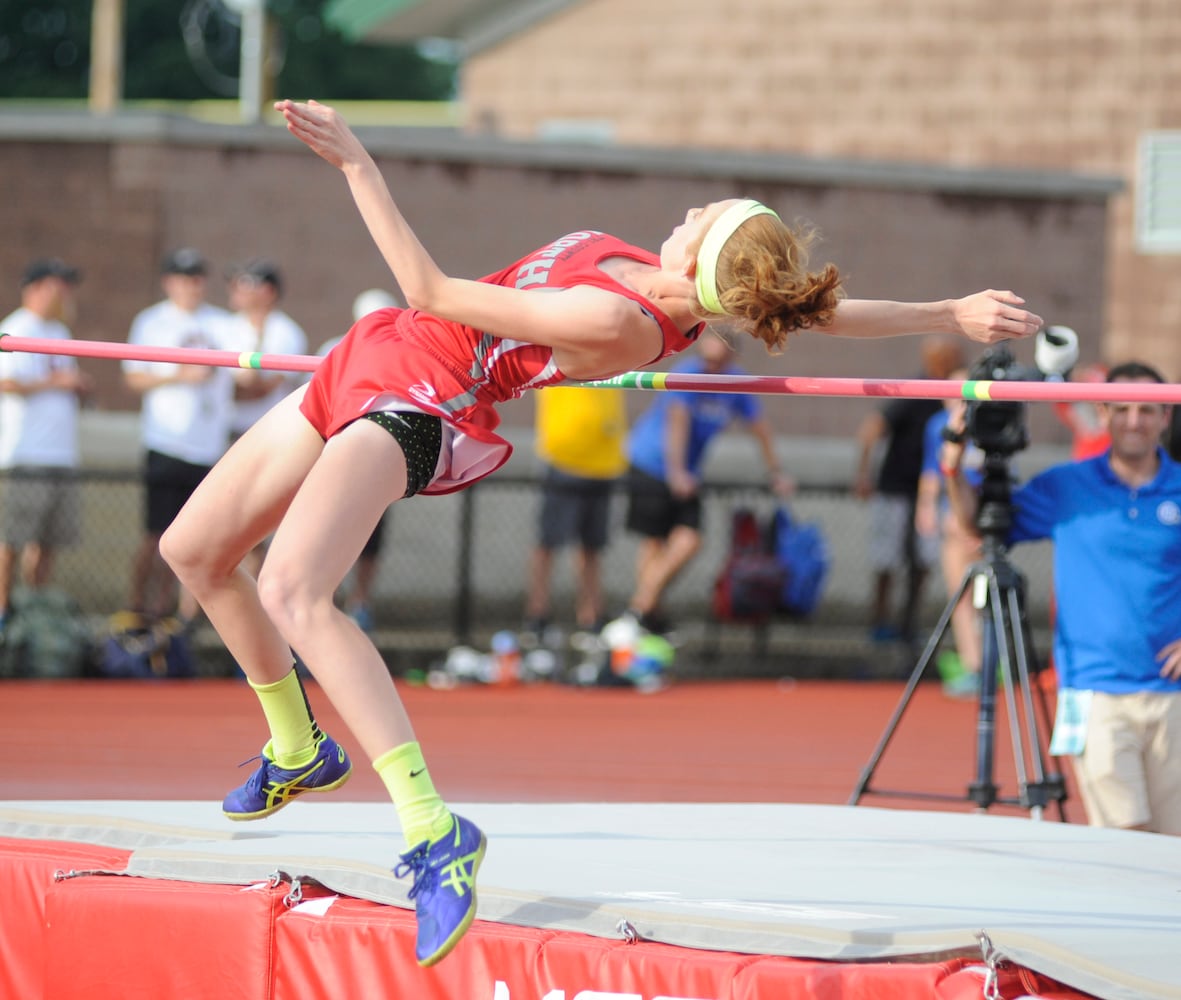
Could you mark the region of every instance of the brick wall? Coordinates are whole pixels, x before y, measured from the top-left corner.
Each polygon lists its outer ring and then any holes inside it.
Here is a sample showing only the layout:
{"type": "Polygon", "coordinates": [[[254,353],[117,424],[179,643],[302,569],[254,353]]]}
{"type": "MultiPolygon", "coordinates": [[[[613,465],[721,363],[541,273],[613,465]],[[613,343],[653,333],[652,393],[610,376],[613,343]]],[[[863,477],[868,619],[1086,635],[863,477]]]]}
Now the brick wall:
{"type": "MultiPolygon", "coordinates": [[[[490,143],[409,151],[401,133],[381,131],[367,135],[393,193],[442,268],[474,277],[492,271],[567,231],[589,227],[610,231],[636,244],[656,248],[689,206],[747,190],[789,214],[823,224],[825,239],[817,255],[841,266],[853,296],[937,299],[990,287],[1013,287],[1083,334],[1085,354],[1096,357],[1098,332],[1092,318],[1101,310],[1105,210],[1102,196],[975,194],[795,181],[733,163],[691,173],[676,169],[683,159],[672,155],[646,164],[622,160],[610,169],[582,166],[577,150],[564,164],[537,165],[533,151],[490,143]]],[[[219,268],[257,253],[275,257],[283,267],[288,287],[284,305],[317,345],[347,328],[353,296],[365,287],[390,285],[388,271],[373,247],[339,175],[278,130],[178,131],[174,138],[148,142],[120,138],[118,121],[106,141],[0,142],[0,171],[12,195],[4,200],[0,274],[13,277],[0,288],[0,317],[16,305],[16,278],[29,256],[59,253],[85,270],[75,334],[89,339],[124,340],[135,312],[159,298],[157,265],[165,250],[185,243],[199,246],[219,268]]],[[[806,335],[794,340],[783,357],[769,358],[752,343],[743,362],[757,372],[853,376],[909,376],[918,369],[917,341],[856,342],[806,335]]],[[[777,400],[767,402],[780,433],[848,436],[870,403],[864,400],[777,400]]],[[[86,361],[99,383],[103,408],[134,408],[113,362],[86,361]]],[[[505,421],[521,426],[531,420],[531,401],[505,407],[505,421]]],[[[1063,433],[1045,414],[1041,441],[1061,441],[1063,433]]],[[[225,285],[216,274],[210,284],[210,300],[224,305],[225,285]]],[[[62,135],[74,135],[80,123],[62,121],[62,135]]],[[[649,402],[635,392],[633,408],[649,402]]]]}
{"type": "Polygon", "coordinates": [[[609,123],[617,142],[670,146],[771,150],[820,156],[962,165],[1058,169],[1125,177],[1129,189],[1110,203],[1106,308],[1087,322],[1103,330],[1105,354],[1118,358],[1133,353],[1166,367],[1168,376],[1181,379],[1181,255],[1137,254],[1132,229],[1136,143],[1143,130],[1181,128],[1181,8],[1175,0],[889,0],[740,0],[725,5],[707,0],[586,0],[568,7],[501,44],[475,55],[464,67],[462,92],[470,126],[514,137],[535,137],[552,121],[609,123]]]}

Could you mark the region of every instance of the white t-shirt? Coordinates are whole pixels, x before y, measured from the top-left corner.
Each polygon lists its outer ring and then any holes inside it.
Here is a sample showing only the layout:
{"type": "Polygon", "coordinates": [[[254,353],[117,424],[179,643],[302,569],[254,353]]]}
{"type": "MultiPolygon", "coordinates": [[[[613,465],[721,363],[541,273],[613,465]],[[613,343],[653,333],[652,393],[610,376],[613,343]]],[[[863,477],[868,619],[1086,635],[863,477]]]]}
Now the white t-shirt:
{"type": "MultiPolygon", "coordinates": [[[[290,316],[279,310],[272,310],[266,317],[261,334],[243,314],[234,314],[228,321],[228,334],[234,351],[269,354],[305,354],[307,350],[307,338],[305,332],[290,316]]],[[[303,377],[301,373],[288,373],[280,385],[263,398],[235,401],[232,428],[235,433],[243,433],[273,406],[301,384],[303,377]]]]}
{"type": "MultiPolygon", "coordinates": [[[[19,466],[46,466],[76,468],[79,463],[78,432],[79,403],[75,392],[61,389],[46,389],[32,394],[0,393],[0,468],[19,466]]],[[[43,382],[54,371],[77,369],[74,357],[52,355],[0,352],[0,379],[26,383],[43,382]]],[[[62,322],[42,318],[22,306],[0,323],[0,331],[11,336],[69,340],[70,332],[62,322]]]]}
{"type": "MultiPolygon", "coordinates": [[[[228,444],[233,402],[233,374],[229,368],[211,368],[208,378],[198,383],[176,383],[159,386],[144,393],[141,414],[141,441],[145,448],[197,465],[212,466],[222,455],[228,444]]],[[[230,350],[234,349],[227,335],[228,312],[204,303],[194,312],[186,312],[167,299],[141,311],[132,322],[128,342],[135,345],[230,350]]],[[[174,375],[179,365],[173,363],[124,360],[122,364],[124,372],[144,372],[158,376],[174,375]]]]}

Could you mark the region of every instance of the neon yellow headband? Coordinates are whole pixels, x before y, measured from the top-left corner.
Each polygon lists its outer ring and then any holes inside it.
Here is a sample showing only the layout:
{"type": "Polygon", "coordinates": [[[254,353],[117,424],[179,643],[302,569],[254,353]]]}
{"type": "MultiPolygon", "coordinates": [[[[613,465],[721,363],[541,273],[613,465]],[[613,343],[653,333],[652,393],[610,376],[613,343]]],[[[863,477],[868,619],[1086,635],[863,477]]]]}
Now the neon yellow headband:
{"type": "Polygon", "coordinates": [[[708,312],[719,315],[725,314],[720,302],[717,287],[717,264],[721,251],[730,238],[743,223],[752,218],[765,214],[778,218],[777,213],[753,199],[744,199],[737,202],[721,213],[707,231],[697,255],[696,276],[696,288],[699,301],[708,312]]]}

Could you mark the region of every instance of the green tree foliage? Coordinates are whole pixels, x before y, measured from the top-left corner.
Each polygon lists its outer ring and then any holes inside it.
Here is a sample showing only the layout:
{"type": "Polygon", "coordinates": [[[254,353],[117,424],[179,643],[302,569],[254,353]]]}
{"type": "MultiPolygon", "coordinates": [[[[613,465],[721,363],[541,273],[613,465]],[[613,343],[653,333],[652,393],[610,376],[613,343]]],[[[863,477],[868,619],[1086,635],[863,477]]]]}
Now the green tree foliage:
{"type": "MultiPolygon", "coordinates": [[[[325,0],[268,0],[268,9],[277,28],[275,51],[281,65],[275,87],[278,96],[365,100],[444,100],[454,96],[455,64],[426,57],[414,45],[376,46],[348,43],[321,18],[325,0]]],[[[237,95],[239,16],[219,0],[185,0],[181,4],[159,0],[126,0],[124,90],[125,99],[195,100],[237,95]]],[[[0,98],[83,99],[88,89],[92,0],[0,0],[0,98]]]]}
{"type": "Polygon", "coordinates": [[[0,97],[21,97],[70,98],[86,94],[89,62],[89,0],[32,0],[28,3],[7,1],[0,4],[0,97]]]}

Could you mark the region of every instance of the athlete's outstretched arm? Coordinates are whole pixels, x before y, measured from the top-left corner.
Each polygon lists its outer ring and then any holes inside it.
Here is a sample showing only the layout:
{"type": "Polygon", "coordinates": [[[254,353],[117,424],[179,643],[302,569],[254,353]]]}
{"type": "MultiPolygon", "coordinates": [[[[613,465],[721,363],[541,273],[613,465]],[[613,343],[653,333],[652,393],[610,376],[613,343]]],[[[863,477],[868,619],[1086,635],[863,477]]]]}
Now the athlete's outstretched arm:
{"type": "Polygon", "coordinates": [[[284,100],[274,106],[284,115],[289,131],[330,164],[343,171],[362,218],[394,276],[409,306],[498,335],[576,353],[569,371],[584,367],[601,371],[602,357],[612,360],[611,372],[649,362],[659,350],[659,332],[652,320],[628,299],[598,289],[581,287],[545,295],[530,294],[514,289],[446,275],[423,247],[398,208],[374,160],[335,109],[314,101],[303,103],[284,100]]]}
{"type": "Polygon", "coordinates": [[[1043,321],[1039,316],[1023,308],[1024,300],[1010,291],[985,290],[963,298],[923,303],[849,299],[839,303],[831,323],[813,328],[816,332],[839,336],[867,338],[906,334],[955,333],[983,343],[993,343],[1001,340],[1031,336],[1042,327],[1043,321]]]}
{"type": "Polygon", "coordinates": [[[343,172],[360,213],[374,240],[391,269],[409,305],[420,309],[433,298],[434,290],[446,277],[414,234],[395,203],[373,159],[342,118],[334,109],[313,100],[306,103],[283,100],[274,105],[283,114],[289,131],[323,159],[343,172]]]}

